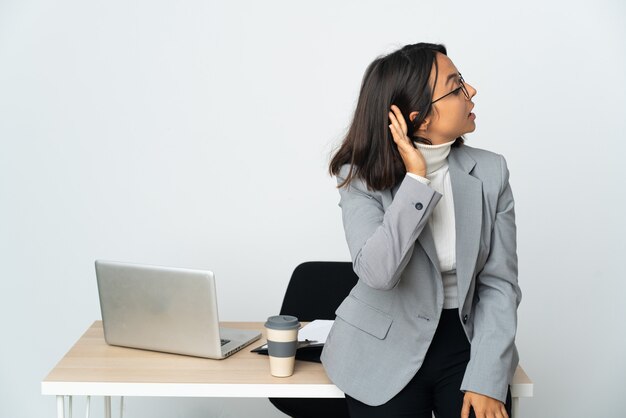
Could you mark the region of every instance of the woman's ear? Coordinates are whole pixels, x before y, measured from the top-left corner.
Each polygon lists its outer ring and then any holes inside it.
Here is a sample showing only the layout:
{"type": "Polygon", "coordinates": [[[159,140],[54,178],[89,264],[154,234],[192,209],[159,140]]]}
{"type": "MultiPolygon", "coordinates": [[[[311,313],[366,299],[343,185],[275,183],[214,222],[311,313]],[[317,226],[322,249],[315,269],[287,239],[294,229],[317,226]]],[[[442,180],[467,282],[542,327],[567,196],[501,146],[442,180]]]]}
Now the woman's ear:
{"type": "MultiPolygon", "coordinates": [[[[419,127],[416,128],[417,131],[426,131],[428,128],[429,120],[427,119],[423,121],[422,122],[419,127]]],[[[419,113],[420,112],[414,111],[409,114],[410,123],[411,122],[412,124],[417,117],[419,113]]]]}

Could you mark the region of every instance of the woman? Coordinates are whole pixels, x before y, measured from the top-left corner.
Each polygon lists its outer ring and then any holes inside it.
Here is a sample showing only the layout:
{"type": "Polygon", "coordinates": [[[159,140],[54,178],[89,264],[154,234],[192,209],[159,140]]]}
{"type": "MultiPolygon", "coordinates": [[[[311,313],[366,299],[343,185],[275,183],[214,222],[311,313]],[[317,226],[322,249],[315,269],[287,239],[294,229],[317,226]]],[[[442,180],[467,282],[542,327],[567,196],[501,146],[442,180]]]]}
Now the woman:
{"type": "Polygon", "coordinates": [[[329,378],[345,393],[351,417],[421,417],[466,418],[508,418],[510,411],[510,383],[519,359],[514,343],[521,292],[517,283],[516,231],[514,205],[506,162],[501,155],[465,145],[462,135],[475,130],[475,115],[471,113],[476,90],[464,81],[442,45],[422,43],[406,46],[373,62],[365,72],[354,117],[349,132],[330,162],[330,172],[337,177],[345,232],[358,282],[338,309],[336,319],[321,356],[329,378]]]}

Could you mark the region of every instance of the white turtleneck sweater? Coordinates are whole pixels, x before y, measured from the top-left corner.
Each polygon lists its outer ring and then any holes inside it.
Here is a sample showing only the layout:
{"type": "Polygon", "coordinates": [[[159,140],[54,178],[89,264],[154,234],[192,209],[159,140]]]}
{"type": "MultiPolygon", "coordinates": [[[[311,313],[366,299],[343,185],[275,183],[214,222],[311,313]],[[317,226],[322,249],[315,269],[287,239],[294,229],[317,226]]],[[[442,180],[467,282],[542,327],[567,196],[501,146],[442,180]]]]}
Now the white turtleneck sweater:
{"type": "Polygon", "coordinates": [[[414,143],[424,157],[427,167],[426,178],[410,173],[406,173],[411,177],[431,187],[440,193],[442,197],[433,211],[428,221],[433,237],[443,282],[444,296],[444,309],[459,308],[456,269],[456,238],[454,204],[447,158],[454,140],[443,144],[435,145],[428,145],[416,142],[414,143]]]}

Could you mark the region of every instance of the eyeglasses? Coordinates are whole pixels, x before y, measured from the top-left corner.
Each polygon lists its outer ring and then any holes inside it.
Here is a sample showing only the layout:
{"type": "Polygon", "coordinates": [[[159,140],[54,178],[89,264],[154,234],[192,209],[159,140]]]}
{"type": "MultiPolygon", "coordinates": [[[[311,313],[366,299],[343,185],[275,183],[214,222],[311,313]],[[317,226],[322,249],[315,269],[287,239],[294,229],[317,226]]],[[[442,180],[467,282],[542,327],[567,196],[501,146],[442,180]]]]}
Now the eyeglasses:
{"type": "Polygon", "coordinates": [[[459,91],[462,90],[467,100],[470,100],[470,96],[464,83],[464,79],[459,72],[459,77],[460,87],[457,88],[448,93],[441,97],[431,102],[431,104],[433,104],[438,101],[446,97],[451,94],[458,94],[459,91]]]}

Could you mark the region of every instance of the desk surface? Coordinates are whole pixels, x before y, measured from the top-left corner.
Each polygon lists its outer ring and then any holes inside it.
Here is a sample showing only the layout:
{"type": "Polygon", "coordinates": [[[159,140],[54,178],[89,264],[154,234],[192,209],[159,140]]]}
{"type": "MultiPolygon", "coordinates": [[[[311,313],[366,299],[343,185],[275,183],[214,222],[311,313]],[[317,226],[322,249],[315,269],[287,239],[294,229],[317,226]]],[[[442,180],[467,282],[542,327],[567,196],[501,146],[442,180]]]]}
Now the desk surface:
{"type": "MultiPolygon", "coordinates": [[[[279,378],[271,376],[267,356],[249,352],[253,348],[265,343],[265,334],[262,322],[222,322],[222,327],[260,330],[263,334],[261,338],[227,359],[215,360],[112,346],[105,343],[101,321],[96,321],[60,361],[42,382],[42,395],[142,396],[240,397],[343,397],[343,393],[329,381],[321,364],[296,360],[295,372],[291,377],[279,378]]],[[[518,367],[512,387],[512,396],[532,396],[532,384],[522,369],[518,367]]]]}

